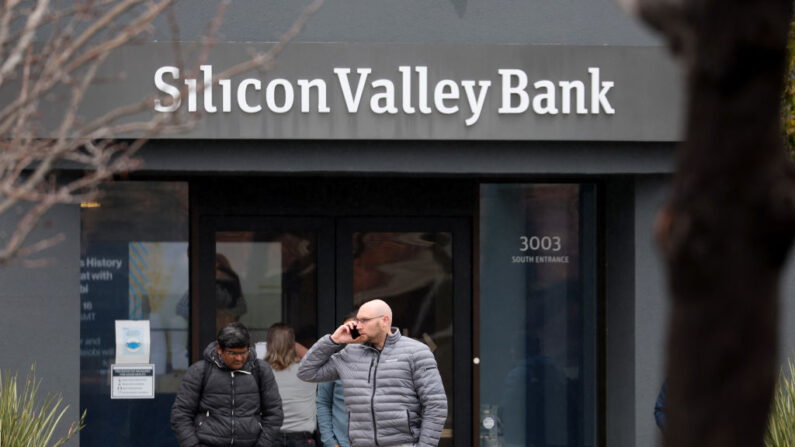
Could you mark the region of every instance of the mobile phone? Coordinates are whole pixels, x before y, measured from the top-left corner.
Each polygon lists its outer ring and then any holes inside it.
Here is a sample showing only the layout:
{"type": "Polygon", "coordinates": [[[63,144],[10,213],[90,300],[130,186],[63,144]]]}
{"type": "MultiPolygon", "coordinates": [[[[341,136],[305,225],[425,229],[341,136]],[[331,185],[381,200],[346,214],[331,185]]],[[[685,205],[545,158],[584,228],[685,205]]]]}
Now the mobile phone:
{"type": "Polygon", "coordinates": [[[361,335],[356,327],[352,327],[354,328],[350,328],[350,334],[353,339],[355,339],[359,337],[361,335]]]}

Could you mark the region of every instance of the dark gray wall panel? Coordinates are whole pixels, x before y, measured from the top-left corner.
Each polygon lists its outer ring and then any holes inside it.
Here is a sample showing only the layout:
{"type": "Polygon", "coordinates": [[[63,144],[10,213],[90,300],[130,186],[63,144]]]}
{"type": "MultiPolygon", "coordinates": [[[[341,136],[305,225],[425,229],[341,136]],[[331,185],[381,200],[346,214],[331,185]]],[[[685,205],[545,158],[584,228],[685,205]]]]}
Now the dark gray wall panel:
{"type": "MultiPolygon", "coordinates": [[[[334,1],[327,0],[296,40],[303,42],[343,42],[496,44],[645,45],[660,45],[658,38],[621,10],[613,0],[345,0],[334,1]]],[[[221,39],[225,41],[274,41],[287,30],[309,1],[234,0],[227,10],[221,30],[221,39]]],[[[207,0],[182,0],[176,8],[183,40],[197,40],[214,14],[219,2],[207,0]]],[[[163,22],[155,37],[159,40],[170,40],[169,27],[163,22]]]]}
{"type": "Polygon", "coordinates": [[[142,152],[145,161],[144,172],[263,173],[329,173],[355,174],[393,173],[412,175],[453,174],[517,175],[528,174],[550,175],[563,174],[583,175],[594,174],[665,173],[673,171],[673,144],[614,143],[520,142],[425,142],[367,141],[359,142],[337,141],[173,141],[150,141],[142,152]]]}
{"type": "MultiPolygon", "coordinates": [[[[32,363],[36,363],[37,377],[43,380],[40,391],[46,393],[61,393],[69,408],[62,421],[59,433],[64,434],[70,423],[79,417],[80,338],[79,283],[80,217],[79,206],[63,206],[55,209],[46,217],[40,230],[34,231],[32,238],[47,237],[62,232],[67,240],[42,254],[53,260],[44,267],[32,269],[16,264],[0,268],[0,303],[2,307],[0,314],[0,368],[4,371],[18,371],[22,381],[26,376],[32,363]]],[[[0,227],[9,229],[11,216],[2,216],[0,227]]]]}

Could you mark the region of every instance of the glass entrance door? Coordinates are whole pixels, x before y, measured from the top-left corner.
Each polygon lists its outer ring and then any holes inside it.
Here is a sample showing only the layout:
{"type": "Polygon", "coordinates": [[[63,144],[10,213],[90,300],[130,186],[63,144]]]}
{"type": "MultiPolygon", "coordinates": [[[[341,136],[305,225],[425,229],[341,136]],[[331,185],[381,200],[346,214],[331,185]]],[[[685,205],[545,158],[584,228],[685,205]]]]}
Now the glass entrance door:
{"type": "Polygon", "coordinates": [[[377,298],[384,299],[393,310],[393,323],[401,332],[402,336],[408,336],[426,344],[434,354],[441,374],[448,400],[448,418],[442,434],[441,446],[470,445],[468,423],[471,417],[471,377],[469,363],[471,348],[470,239],[468,221],[459,219],[381,218],[340,219],[337,226],[338,273],[337,278],[337,298],[338,313],[343,315],[365,302],[377,298]]]}
{"type": "Polygon", "coordinates": [[[198,335],[201,340],[194,348],[200,349],[213,340],[218,329],[231,321],[241,321],[251,330],[253,342],[264,341],[267,328],[275,322],[285,322],[294,328],[298,342],[309,348],[322,335],[333,331],[348,314],[364,302],[376,298],[384,299],[393,308],[394,322],[403,334],[427,344],[436,357],[448,397],[449,414],[440,445],[470,445],[471,395],[471,240],[469,219],[439,218],[322,218],[205,217],[201,221],[198,335]]]}

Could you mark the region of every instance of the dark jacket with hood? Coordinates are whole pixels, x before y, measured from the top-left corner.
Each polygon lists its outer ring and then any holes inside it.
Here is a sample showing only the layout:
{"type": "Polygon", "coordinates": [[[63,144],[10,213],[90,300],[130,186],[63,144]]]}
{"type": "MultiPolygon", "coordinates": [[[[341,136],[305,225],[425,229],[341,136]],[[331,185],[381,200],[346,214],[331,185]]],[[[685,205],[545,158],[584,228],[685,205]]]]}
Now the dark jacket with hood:
{"type": "Polygon", "coordinates": [[[231,370],[221,360],[217,350],[217,342],[213,342],[204,349],[204,358],[190,366],[182,380],[171,413],[171,423],[180,447],[211,446],[231,445],[245,447],[255,446],[262,447],[271,445],[273,436],[282,424],[283,418],[280,395],[270,367],[261,360],[257,360],[254,350],[250,350],[248,360],[240,370],[231,370]],[[259,374],[254,371],[254,361],[258,362],[259,374]],[[206,361],[211,364],[204,379],[206,361]]]}

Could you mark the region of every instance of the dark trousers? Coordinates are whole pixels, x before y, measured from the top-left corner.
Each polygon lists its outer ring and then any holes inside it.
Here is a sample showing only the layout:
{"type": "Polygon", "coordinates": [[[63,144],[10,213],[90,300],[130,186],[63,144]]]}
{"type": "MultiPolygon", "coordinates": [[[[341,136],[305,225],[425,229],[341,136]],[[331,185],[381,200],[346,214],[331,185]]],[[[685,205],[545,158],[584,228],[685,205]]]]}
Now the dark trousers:
{"type": "Polygon", "coordinates": [[[313,432],[280,432],[275,433],[273,447],[299,447],[312,446],[316,445],[313,432]]]}

